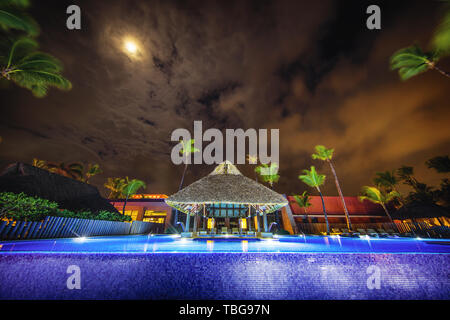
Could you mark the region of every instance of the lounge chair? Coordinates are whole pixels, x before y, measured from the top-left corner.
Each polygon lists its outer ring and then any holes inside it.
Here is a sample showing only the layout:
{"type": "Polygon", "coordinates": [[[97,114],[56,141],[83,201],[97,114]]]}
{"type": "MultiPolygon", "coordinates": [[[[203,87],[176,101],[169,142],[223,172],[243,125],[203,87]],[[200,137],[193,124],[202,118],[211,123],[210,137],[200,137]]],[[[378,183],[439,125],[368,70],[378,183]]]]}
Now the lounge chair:
{"type": "Polygon", "coordinates": [[[371,229],[367,229],[367,232],[369,236],[379,238],[379,235],[375,230],[371,229]]]}
{"type": "MultiPolygon", "coordinates": [[[[340,229],[342,230],[341,236],[348,237],[356,236],[355,235],[355,234],[355,233],[349,231],[349,229],[344,228],[340,229]]],[[[357,236],[358,235],[360,234],[356,234],[357,236]]]]}
{"type": "Polygon", "coordinates": [[[206,236],[207,235],[207,231],[199,231],[199,235],[202,236],[206,236]]]}
{"type": "Polygon", "coordinates": [[[384,229],[380,228],[378,228],[377,231],[379,233],[380,237],[388,237],[389,235],[384,229]]]}
{"type": "Polygon", "coordinates": [[[387,234],[388,232],[388,235],[392,237],[392,236],[394,237],[398,237],[400,236],[399,233],[398,233],[391,229],[386,229],[387,230],[385,230],[387,234]]]}
{"type": "Polygon", "coordinates": [[[238,228],[232,228],[232,234],[240,234],[240,233],[238,228]]]}
{"type": "Polygon", "coordinates": [[[334,235],[340,235],[342,233],[340,229],[338,228],[332,228],[331,230],[331,234],[334,235]]]}
{"type": "Polygon", "coordinates": [[[357,230],[360,235],[368,235],[367,231],[364,229],[358,228],[357,230]]]}
{"type": "Polygon", "coordinates": [[[227,227],[222,227],[221,232],[223,234],[227,234],[228,232],[228,231],[227,227]]]}
{"type": "Polygon", "coordinates": [[[247,235],[255,236],[255,232],[253,231],[247,231],[247,235]]]}

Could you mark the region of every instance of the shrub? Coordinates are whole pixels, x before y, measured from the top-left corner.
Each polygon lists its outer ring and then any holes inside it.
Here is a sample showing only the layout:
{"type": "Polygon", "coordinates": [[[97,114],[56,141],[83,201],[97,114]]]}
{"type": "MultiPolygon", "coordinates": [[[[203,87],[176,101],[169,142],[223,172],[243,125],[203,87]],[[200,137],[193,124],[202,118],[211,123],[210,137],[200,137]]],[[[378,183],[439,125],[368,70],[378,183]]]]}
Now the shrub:
{"type": "Polygon", "coordinates": [[[8,192],[0,193],[0,219],[5,218],[17,221],[41,221],[47,216],[53,216],[71,218],[117,221],[131,221],[131,216],[125,216],[115,212],[102,211],[95,213],[88,211],[80,211],[76,212],[65,209],[60,209],[57,203],[37,197],[28,196],[23,193],[17,194],[8,192]]]}

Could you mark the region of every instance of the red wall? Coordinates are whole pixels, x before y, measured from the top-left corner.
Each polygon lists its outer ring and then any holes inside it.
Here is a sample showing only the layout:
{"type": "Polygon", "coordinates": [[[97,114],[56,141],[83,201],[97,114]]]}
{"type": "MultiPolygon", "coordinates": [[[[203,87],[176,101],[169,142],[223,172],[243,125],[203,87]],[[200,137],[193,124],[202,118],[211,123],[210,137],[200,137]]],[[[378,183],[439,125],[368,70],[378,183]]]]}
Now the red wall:
{"type": "MultiPolygon", "coordinates": [[[[366,200],[362,202],[356,197],[344,197],[345,202],[352,222],[358,223],[373,222],[388,222],[389,220],[385,214],[383,208],[378,205],[366,200]]],[[[345,214],[340,197],[334,197],[326,196],[324,199],[326,211],[329,217],[331,222],[345,222],[345,217],[337,217],[333,218],[333,215],[343,215],[345,214]]],[[[320,215],[318,222],[323,222],[323,210],[320,196],[312,196],[311,199],[312,206],[307,209],[307,215],[320,215]]],[[[299,207],[292,196],[288,196],[289,204],[292,211],[293,215],[305,215],[304,209],[299,207]]],[[[297,221],[302,218],[296,217],[297,221]]]]}

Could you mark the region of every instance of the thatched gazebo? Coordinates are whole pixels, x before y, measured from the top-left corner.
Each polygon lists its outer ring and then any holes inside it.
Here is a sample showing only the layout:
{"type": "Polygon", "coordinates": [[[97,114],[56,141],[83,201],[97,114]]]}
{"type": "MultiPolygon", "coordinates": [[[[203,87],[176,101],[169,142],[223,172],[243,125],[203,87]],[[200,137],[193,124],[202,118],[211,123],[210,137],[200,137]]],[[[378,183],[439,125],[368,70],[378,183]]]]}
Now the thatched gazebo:
{"type": "Polygon", "coordinates": [[[262,215],[264,224],[264,231],[266,232],[268,228],[267,223],[267,214],[271,213],[287,205],[288,201],[281,195],[249,178],[243,176],[235,166],[230,161],[225,161],[216,167],[212,173],[186,187],[165,200],[168,205],[173,207],[186,214],[187,214],[186,225],[186,230],[189,231],[189,224],[190,216],[194,216],[193,233],[197,233],[199,219],[203,220],[203,233],[208,223],[208,229],[214,230],[216,220],[222,221],[229,229],[231,219],[239,221],[239,235],[245,229],[252,230],[252,219],[253,217],[256,232],[261,233],[259,219],[262,215]]]}

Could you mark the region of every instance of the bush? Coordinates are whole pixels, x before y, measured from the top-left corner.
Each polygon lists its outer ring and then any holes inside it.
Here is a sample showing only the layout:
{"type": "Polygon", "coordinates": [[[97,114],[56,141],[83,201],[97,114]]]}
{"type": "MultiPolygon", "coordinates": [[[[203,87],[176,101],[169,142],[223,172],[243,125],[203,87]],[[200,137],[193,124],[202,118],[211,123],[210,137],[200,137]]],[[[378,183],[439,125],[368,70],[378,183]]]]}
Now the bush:
{"type": "Polygon", "coordinates": [[[58,203],[36,197],[28,196],[23,193],[18,194],[7,192],[2,192],[0,195],[0,219],[6,218],[17,221],[41,221],[47,216],[51,216],[86,219],[117,221],[131,221],[131,216],[125,216],[115,212],[102,211],[95,213],[88,211],[82,211],[76,212],[65,209],[60,209],[58,203]]]}

